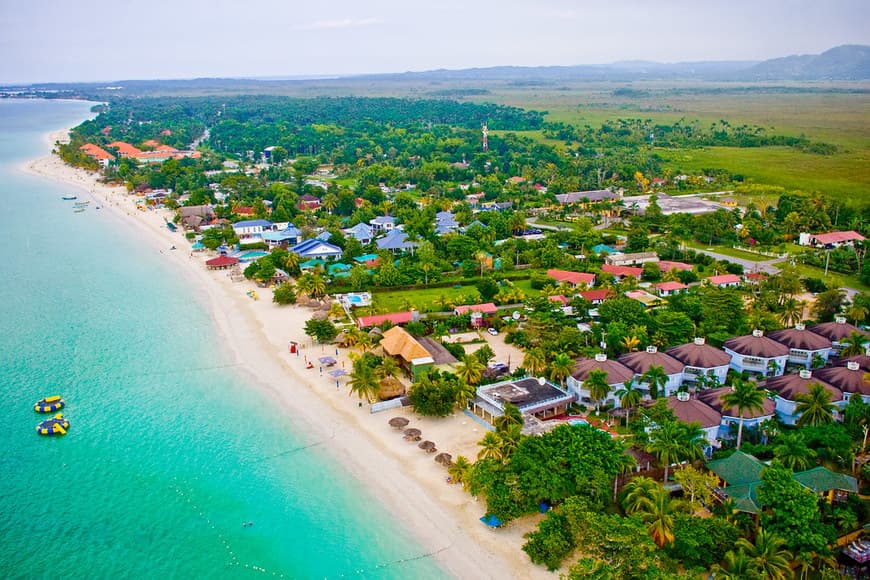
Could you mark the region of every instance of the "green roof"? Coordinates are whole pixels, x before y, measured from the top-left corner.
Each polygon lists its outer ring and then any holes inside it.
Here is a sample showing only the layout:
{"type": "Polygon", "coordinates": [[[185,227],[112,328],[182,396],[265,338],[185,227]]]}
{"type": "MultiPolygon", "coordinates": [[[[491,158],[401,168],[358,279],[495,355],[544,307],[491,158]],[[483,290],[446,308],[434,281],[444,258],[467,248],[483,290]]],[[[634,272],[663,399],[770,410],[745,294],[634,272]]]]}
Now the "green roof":
{"type": "Polygon", "coordinates": [[[722,479],[729,486],[737,486],[761,481],[761,471],[766,467],[765,464],[753,456],[749,455],[737,450],[730,456],[723,459],[711,461],[707,463],[707,467],[722,479]]]}
{"type": "Polygon", "coordinates": [[[804,486],[816,493],[821,493],[833,490],[841,490],[856,493],[858,493],[857,480],[853,477],[840,473],[833,472],[822,466],[794,474],[794,479],[804,486]]]}

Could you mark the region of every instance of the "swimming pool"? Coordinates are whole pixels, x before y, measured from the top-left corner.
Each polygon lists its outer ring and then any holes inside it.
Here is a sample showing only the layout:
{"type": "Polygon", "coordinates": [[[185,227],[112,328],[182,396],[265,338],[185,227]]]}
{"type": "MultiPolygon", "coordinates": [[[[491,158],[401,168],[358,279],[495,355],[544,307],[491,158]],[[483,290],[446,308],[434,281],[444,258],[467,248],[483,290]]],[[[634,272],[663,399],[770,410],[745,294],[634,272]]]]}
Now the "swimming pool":
{"type": "Polygon", "coordinates": [[[260,258],[264,256],[268,255],[268,252],[260,250],[250,250],[236,256],[240,262],[250,262],[260,258]]]}
{"type": "Polygon", "coordinates": [[[583,419],[569,419],[567,422],[572,425],[589,425],[588,421],[587,421],[583,419]]]}
{"type": "Polygon", "coordinates": [[[366,292],[361,293],[350,293],[345,295],[345,299],[350,306],[360,307],[363,306],[367,306],[371,304],[371,295],[366,292]]]}

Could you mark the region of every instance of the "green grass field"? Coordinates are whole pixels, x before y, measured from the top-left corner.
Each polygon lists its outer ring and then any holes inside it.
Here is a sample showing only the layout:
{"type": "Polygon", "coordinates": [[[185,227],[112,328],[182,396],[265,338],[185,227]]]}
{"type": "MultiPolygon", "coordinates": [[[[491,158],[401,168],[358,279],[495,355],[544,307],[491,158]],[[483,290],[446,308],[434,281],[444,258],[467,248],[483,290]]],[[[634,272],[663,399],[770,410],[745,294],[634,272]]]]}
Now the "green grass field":
{"type": "MultiPolygon", "coordinates": [[[[480,302],[480,296],[474,285],[464,285],[459,288],[452,287],[438,288],[418,288],[407,290],[398,290],[373,293],[374,310],[383,313],[403,311],[407,310],[408,306],[412,306],[421,312],[432,312],[442,311],[441,301],[442,297],[451,305],[472,304],[480,302]]],[[[532,289],[530,280],[517,280],[513,282],[515,286],[523,291],[528,297],[540,296],[540,291],[532,289]]]]}

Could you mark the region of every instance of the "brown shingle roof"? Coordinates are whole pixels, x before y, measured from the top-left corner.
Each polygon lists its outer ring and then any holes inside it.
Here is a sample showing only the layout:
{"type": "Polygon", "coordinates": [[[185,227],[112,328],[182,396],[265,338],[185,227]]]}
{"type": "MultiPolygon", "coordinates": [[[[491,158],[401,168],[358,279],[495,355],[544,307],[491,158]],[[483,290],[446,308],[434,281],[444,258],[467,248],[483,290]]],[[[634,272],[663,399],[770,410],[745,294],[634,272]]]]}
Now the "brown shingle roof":
{"type": "MultiPolygon", "coordinates": [[[[723,387],[719,388],[704,390],[698,393],[697,398],[708,405],[724,416],[739,418],[739,413],[736,407],[724,408],[721,400],[723,396],[732,390],[731,387],[723,387]]],[[[754,411],[744,410],[744,418],[753,418],[765,416],[772,416],[775,412],[775,401],[765,398],[762,411],[754,411]]]]}
{"type": "Polygon", "coordinates": [[[809,392],[809,386],[815,383],[818,383],[831,392],[832,396],[831,400],[834,402],[842,400],[842,391],[817,377],[812,375],[805,379],[801,374],[790,374],[769,379],[764,384],[765,388],[774,392],[784,399],[794,401],[798,394],[805,394],[809,392]]]}
{"type": "Polygon", "coordinates": [[[667,397],[667,406],[673,411],[675,418],[685,423],[690,423],[695,422],[700,423],[702,428],[707,428],[718,426],[721,422],[721,414],[705,403],[697,399],[690,399],[683,401],[678,400],[677,397],[667,397]]]}
{"type": "Polygon", "coordinates": [[[731,356],[719,349],[700,341],[681,345],[668,349],[666,353],[686,365],[701,368],[709,368],[729,365],[731,360],[731,356]]]}
{"type": "Polygon", "coordinates": [[[768,358],[789,355],[789,347],[758,333],[733,338],[726,341],[723,346],[741,355],[768,358]]]}
{"type": "Polygon", "coordinates": [[[781,330],[770,333],[769,338],[785,345],[791,349],[798,349],[812,351],[827,349],[831,348],[832,344],[830,340],[822,336],[802,327],[781,330]]]}
{"type": "Polygon", "coordinates": [[[856,361],[852,361],[854,369],[846,366],[830,367],[821,369],[814,371],[814,375],[844,392],[853,393],[857,393],[870,396],[870,382],[864,378],[865,372],[856,361]]]}
{"type": "Polygon", "coordinates": [[[684,370],[685,364],[671,356],[663,352],[659,352],[653,347],[649,347],[646,351],[627,353],[619,357],[619,361],[636,373],[643,374],[652,366],[660,366],[664,368],[664,372],[669,375],[680,373],[684,370]]]}
{"type": "Polygon", "coordinates": [[[843,366],[847,365],[850,362],[854,362],[858,363],[859,367],[865,371],[870,372],[870,356],[864,355],[858,355],[842,359],[838,363],[838,365],[843,366]]]}
{"type": "Polygon", "coordinates": [[[809,330],[826,338],[832,341],[839,341],[849,336],[853,332],[858,332],[870,338],[870,333],[860,329],[844,321],[842,322],[836,321],[823,323],[813,326],[809,330]]]}
{"type": "Polygon", "coordinates": [[[578,381],[584,381],[592,370],[599,369],[607,372],[607,380],[608,384],[613,385],[621,384],[633,378],[634,372],[623,364],[615,360],[606,359],[602,360],[590,359],[581,358],[577,360],[572,371],[571,376],[578,381]]]}

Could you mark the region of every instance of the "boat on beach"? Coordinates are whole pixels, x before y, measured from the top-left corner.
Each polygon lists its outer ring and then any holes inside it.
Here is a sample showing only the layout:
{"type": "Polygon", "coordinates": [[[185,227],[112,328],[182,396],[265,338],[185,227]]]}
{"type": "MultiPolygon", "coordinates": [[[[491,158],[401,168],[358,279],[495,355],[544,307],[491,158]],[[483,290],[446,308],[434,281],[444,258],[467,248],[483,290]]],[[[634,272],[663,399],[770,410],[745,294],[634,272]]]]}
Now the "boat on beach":
{"type": "Polygon", "coordinates": [[[60,410],[65,406],[65,402],[61,396],[52,396],[46,397],[38,401],[34,406],[34,411],[41,413],[52,413],[60,410]]]}
{"type": "Polygon", "coordinates": [[[36,427],[37,433],[44,436],[65,435],[70,425],[68,420],[60,412],[52,418],[41,422],[36,427]]]}

